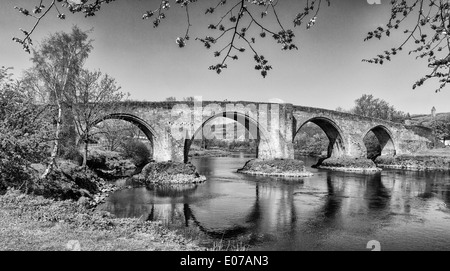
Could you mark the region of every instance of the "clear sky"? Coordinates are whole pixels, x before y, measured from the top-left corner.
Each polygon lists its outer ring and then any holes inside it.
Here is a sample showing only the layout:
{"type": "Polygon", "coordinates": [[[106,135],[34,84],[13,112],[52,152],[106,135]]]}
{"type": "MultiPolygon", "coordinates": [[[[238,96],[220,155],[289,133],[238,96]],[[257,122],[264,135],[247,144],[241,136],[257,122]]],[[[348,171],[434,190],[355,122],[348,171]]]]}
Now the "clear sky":
{"type": "MultiPolygon", "coordinates": [[[[412,83],[427,72],[426,64],[407,55],[407,50],[383,66],[360,62],[364,58],[370,58],[398,44],[403,36],[400,31],[389,40],[363,42],[366,33],[387,22],[390,5],[388,0],[381,0],[381,5],[371,5],[365,0],[332,0],[330,7],[323,6],[314,27],[307,31],[303,26],[295,30],[299,51],[282,51],[271,37],[257,41],[256,48],[267,57],[274,68],[264,80],[254,68],[253,54],[249,52],[243,54],[238,61],[229,62],[228,68],[220,76],[208,69],[209,65],[216,64],[220,61],[212,55],[217,48],[206,50],[203,45],[193,38],[215,34],[206,28],[209,23],[215,23],[219,14],[205,15],[205,10],[218,1],[201,0],[191,6],[191,39],[185,48],[178,48],[175,42],[176,37],[184,35],[186,22],[184,10],[172,0],[166,19],[159,28],[153,28],[151,20],[141,20],[142,13],[157,6],[158,0],[117,0],[102,9],[95,17],[85,18],[81,15],[67,14],[67,19],[63,21],[56,18],[56,12],[52,12],[42,23],[32,37],[36,45],[43,38],[57,31],[69,31],[74,23],[85,30],[93,28],[94,49],[87,63],[88,68],[98,69],[115,77],[124,92],[130,92],[133,100],[161,101],[172,95],[180,99],[187,96],[202,96],[204,100],[244,100],[264,102],[275,98],[298,105],[335,109],[340,106],[349,109],[362,94],[372,94],[387,101],[400,110],[412,113],[429,113],[434,105],[438,112],[450,112],[450,87],[439,93],[433,92],[437,85],[430,82],[412,91],[412,83]]],[[[19,28],[30,29],[34,21],[18,13],[13,7],[22,6],[31,10],[39,1],[27,0],[1,0],[0,5],[0,65],[13,66],[18,74],[30,66],[29,55],[10,39],[14,36],[22,37],[19,28]]],[[[291,28],[294,15],[303,8],[305,1],[293,0],[280,0],[278,13],[285,25],[291,28]]],[[[268,25],[273,24],[269,18],[268,25]]]]}

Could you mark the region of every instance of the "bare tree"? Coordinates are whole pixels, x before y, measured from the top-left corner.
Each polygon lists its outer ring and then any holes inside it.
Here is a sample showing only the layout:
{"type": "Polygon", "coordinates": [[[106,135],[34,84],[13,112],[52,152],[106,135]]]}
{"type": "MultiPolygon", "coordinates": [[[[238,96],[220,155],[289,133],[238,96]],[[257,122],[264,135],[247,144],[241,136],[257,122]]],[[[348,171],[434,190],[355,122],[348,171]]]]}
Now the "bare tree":
{"type": "Polygon", "coordinates": [[[135,138],[140,136],[142,132],[138,127],[130,123],[124,121],[112,120],[106,120],[93,127],[92,135],[99,135],[104,138],[106,144],[106,148],[110,151],[117,151],[124,141],[131,138],[135,138]]]}
{"type": "Polygon", "coordinates": [[[115,107],[116,103],[122,100],[126,95],[118,90],[121,88],[116,85],[115,79],[107,75],[102,76],[102,73],[98,71],[93,72],[86,70],[82,70],[79,76],[75,81],[75,91],[72,98],[73,102],[72,109],[75,119],[76,129],[80,139],[84,141],[84,145],[83,166],[86,168],[88,152],[88,147],[92,129],[98,120],[115,107]]]}

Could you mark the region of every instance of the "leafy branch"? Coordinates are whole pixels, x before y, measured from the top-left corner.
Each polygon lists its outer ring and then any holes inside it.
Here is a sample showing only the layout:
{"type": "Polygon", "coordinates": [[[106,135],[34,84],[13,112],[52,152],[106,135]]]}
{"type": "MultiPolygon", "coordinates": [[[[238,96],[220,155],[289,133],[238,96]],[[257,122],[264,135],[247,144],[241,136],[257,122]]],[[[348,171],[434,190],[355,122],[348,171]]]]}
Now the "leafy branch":
{"type": "MultiPolygon", "coordinates": [[[[219,57],[222,53],[226,52],[221,62],[208,68],[219,73],[227,66],[227,60],[238,60],[237,53],[245,52],[247,46],[254,54],[254,58],[256,62],[255,69],[261,71],[261,76],[266,77],[268,71],[272,68],[255,46],[258,37],[250,36],[250,30],[256,29],[260,39],[265,37],[268,32],[280,46],[282,50],[298,49],[294,42],[295,35],[292,30],[285,27],[278,16],[277,10],[278,0],[239,0],[229,5],[230,0],[219,0],[205,11],[205,15],[220,12],[222,13],[217,23],[208,25],[207,29],[214,30],[219,32],[215,37],[211,36],[196,39],[204,44],[208,50],[214,45],[218,45],[218,41],[227,38],[228,40],[223,48],[215,51],[214,56],[219,57]],[[271,30],[267,28],[268,23],[263,20],[270,15],[274,16],[279,30],[271,30]],[[261,20],[257,19],[259,13],[261,20]],[[243,42],[243,46],[237,44],[243,42]]],[[[64,20],[67,16],[59,11],[61,7],[72,13],[83,13],[86,17],[93,16],[101,9],[102,5],[110,3],[115,0],[36,0],[38,5],[31,12],[23,7],[14,7],[22,14],[35,20],[33,27],[28,31],[21,29],[24,35],[23,39],[14,36],[13,40],[21,44],[24,50],[29,53],[32,42],[31,36],[44,17],[48,16],[50,10],[55,9],[59,18],[64,20]]],[[[308,20],[306,27],[308,29],[315,23],[322,1],[322,0],[307,0],[303,11],[296,16],[293,21],[293,27],[300,26],[304,20],[308,20]],[[313,16],[308,21],[309,14],[313,16]]],[[[171,7],[168,0],[160,0],[157,8],[146,11],[141,18],[145,20],[152,20],[153,27],[157,28],[167,16],[166,14],[171,7]]],[[[198,0],[174,0],[174,2],[185,10],[187,23],[185,34],[176,38],[176,43],[180,48],[185,47],[189,38],[189,32],[192,25],[190,20],[189,5],[194,4],[198,0]]],[[[331,0],[323,0],[329,4],[331,0]]]]}
{"type": "Polygon", "coordinates": [[[406,29],[402,32],[407,36],[400,45],[384,52],[371,59],[364,59],[365,62],[383,65],[385,61],[389,61],[408,44],[413,44],[414,49],[410,50],[408,54],[415,54],[417,59],[427,59],[427,66],[431,71],[415,82],[412,87],[413,89],[424,84],[428,80],[434,78],[440,82],[439,87],[434,91],[438,92],[444,88],[450,81],[450,75],[449,71],[450,65],[450,42],[448,34],[449,32],[450,6],[448,1],[438,0],[415,0],[409,4],[404,0],[391,0],[391,15],[389,20],[385,27],[377,27],[374,31],[370,31],[366,36],[365,41],[375,38],[390,37],[392,31],[398,30],[404,21],[408,18],[412,16],[416,17],[412,30],[406,29]]]}

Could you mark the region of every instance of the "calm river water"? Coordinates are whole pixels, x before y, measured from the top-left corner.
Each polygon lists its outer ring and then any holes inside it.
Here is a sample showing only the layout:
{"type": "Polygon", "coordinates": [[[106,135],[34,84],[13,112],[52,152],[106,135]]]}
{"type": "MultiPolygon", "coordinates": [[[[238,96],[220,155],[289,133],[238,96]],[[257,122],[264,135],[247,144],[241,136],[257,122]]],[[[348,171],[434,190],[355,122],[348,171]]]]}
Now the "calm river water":
{"type": "MultiPolygon", "coordinates": [[[[119,217],[138,217],[148,220],[160,221],[168,227],[199,233],[205,237],[205,244],[214,240],[236,240],[250,245],[251,250],[367,250],[366,245],[371,239],[380,242],[382,250],[450,250],[450,174],[442,172],[422,172],[391,170],[384,170],[380,173],[370,174],[335,172],[308,168],[315,176],[296,180],[249,176],[235,173],[249,158],[242,155],[237,157],[199,158],[192,159],[199,172],[207,177],[207,182],[196,186],[181,186],[176,188],[148,187],[125,189],[112,194],[101,208],[109,211],[119,217]]],[[[314,164],[317,159],[302,157],[308,166],[314,164]]]]}

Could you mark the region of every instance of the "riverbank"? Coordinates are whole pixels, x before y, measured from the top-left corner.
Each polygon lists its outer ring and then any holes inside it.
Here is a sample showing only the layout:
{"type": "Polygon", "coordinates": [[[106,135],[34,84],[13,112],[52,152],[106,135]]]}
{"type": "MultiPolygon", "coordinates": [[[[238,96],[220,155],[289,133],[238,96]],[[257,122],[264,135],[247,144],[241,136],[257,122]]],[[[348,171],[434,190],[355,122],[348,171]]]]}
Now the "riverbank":
{"type": "Polygon", "coordinates": [[[382,169],[378,167],[372,160],[365,158],[341,157],[337,158],[328,158],[321,161],[315,167],[322,169],[327,169],[336,171],[353,172],[369,173],[378,172],[382,170],[382,169]]]}
{"type": "Polygon", "coordinates": [[[431,170],[444,171],[450,171],[450,157],[441,156],[437,156],[421,155],[417,155],[410,155],[388,156],[381,156],[376,159],[375,162],[378,166],[385,168],[400,169],[404,170],[425,171],[431,170]]]}
{"type": "Polygon", "coordinates": [[[201,149],[197,150],[191,150],[189,156],[194,157],[231,157],[233,156],[233,152],[228,150],[218,149],[210,149],[212,150],[206,149],[199,150],[201,149]]]}
{"type": "Polygon", "coordinates": [[[251,155],[251,156],[255,155],[256,150],[242,149],[236,149],[232,150],[222,149],[191,149],[189,153],[189,157],[233,157],[238,156],[241,154],[247,155],[251,155]]]}
{"type": "Polygon", "coordinates": [[[243,168],[240,169],[236,172],[245,174],[266,176],[281,177],[308,177],[314,175],[310,172],[306,171],[306,169],[303,161],[290,159],[271,159],[269,160],[255,159],[247,161],[243,168]]]}
{"type": "Polygon", "coordinates": [[[88,209],[82,204],[72,201],[56,201],[38,196],[26,195],[15,190],[9,190],[6,194],[0,197],[0,241],[0,250],[26,251],[35,250],[43,250],[60,251],[77,249],[90,251],[95,250],[148,250],[152,251],[157,250],[205,250],[191,241],[165,228],[159,223],[130,218],[124,219],[114,218],[111,214],[88,209]]]}

